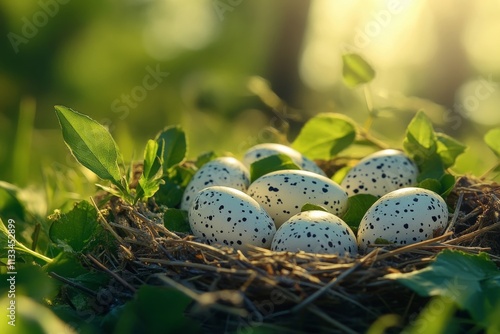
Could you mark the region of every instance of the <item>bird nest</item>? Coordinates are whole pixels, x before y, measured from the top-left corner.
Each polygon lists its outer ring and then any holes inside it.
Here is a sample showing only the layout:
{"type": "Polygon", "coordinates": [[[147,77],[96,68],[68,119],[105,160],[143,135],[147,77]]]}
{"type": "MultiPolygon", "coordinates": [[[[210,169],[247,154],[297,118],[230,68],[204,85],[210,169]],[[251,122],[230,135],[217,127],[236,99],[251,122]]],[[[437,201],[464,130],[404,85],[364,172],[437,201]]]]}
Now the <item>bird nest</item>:
{"type": "Polygon", "coordinates": [[[389,273],[414,271],[426,267],[442,249],[456,249],[471,253],[488,252],[495,263],[500,264],[500,185],[462,176],[448,198],[448,204],[453,212],[446,230],[440,231],[432,239],[402,247],[380,245],[368,254],[361,254],[351,258],[307,253],[276,252],[256,247],[245,253],[229,248],[207,245],[192,235],[172,232],[164,227],[160,211],[153,202],[132,207],[116,198],[111,199],[102,211],[101,222],[118,242],[118,252],[105,251],[87,255],[89,263],[111,275],[110,287],[119,301],[124,302],[131,298],[136,290],[143,284],[167,286],[178,290],[193,298],[194,302],[187,311],[187,315],[200,321],[206,332],[236,332],[246,328],[268,328],[282,332],[333,332],[354,333],[366,330],[376,319],[385,314],[397,314],[402,326],[412,321],[428,300],[385,277],[389,273]]]}

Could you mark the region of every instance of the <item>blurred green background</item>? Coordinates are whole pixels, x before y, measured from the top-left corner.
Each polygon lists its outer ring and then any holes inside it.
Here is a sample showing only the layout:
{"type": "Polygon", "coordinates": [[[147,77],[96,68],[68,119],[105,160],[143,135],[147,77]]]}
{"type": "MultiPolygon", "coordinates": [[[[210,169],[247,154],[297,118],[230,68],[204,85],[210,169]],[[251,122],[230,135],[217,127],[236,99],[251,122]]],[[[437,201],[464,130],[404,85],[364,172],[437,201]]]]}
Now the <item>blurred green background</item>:
{"type": "MultiPolygon", "coordinates": [[[[189,137],[189,156],[193,158],[206,151],[230,152],[239,158],[251,145],[267,141],[293,141],[303,123],[319,112],[339,112],[363,124],[368,115],[363,88],[349,89],[342,83],[342,53],[353,52],[361,54],[376,70],[376,78],[368,87],[377,115],[372,127],[373,134],[397,148],[401,146],[406,127],[417,110],[423,109],[433,121],[436,128],[464,142],[469,150],[459,158],[455,172],[482,175],[497,164],[498,160],[483,142],[483,136],[489,129],[500,126],[500,19],[500,2],[496,0],[469,1],[455,0],[185,0],[0,0],[0,211],[19,222],[16,232],[18,240],[50,255],[52,244],[47,235],[49,220],[44,219],[56,209],[66,212],[74,200],[86,199],[95,192],[96,176],[75,162],[64,143],[53,105],[64,105],[86,114],[108,127],[127,161],[141,158],[146,141],[167,125],[181,124],[189,137]],[[1,181],[20,186],[21,191],[1,181]]],[[[55,291],[50,279],[37,268],[22,268],[20,260],[20,279],[18,297],[27,307],[20,308],[20,316],[36,315],[42,325],[58,320],[23,301],[25,294],[39,303],[55,291]]]]}
{"type": "Polygon", "coordinates": [[[65,105],[90,116],[108,127],[127,160],[139,158],[146,141],[168,124],[181,124],[189,136],[191,157],[208,150],[233,152],[238,157],[248,147],[260,141],[292,140],[306,120],[319,112],[341,112],[362,123],[367,115],[362,89],[349,90],[341,82],[341,55],[345,52],[357,52],[364,56],[378,72],[376,78],[369,86],[379,116],[373,127],[374,134],[396,146],[400,145],[406,126],[416,110],[424,109],[439,129],[465,142],[470,148],[460,159],[456,171],[480,175],[497,162],[481,140],[487,129],[500,125],[500,90],[494,79],[500,74],[500,2],[491,0],[473,2],[449,0],[436,1],[258,0],[109,0],[105,1],[47,0],[0,1],[0,179],[23,187],[48,182],[73,181],[75,196],[84,191],[75,181],[83,175],[91,179],[92,175],[79,168],[64,144],[53,108],[57,104],[65,105]]]}

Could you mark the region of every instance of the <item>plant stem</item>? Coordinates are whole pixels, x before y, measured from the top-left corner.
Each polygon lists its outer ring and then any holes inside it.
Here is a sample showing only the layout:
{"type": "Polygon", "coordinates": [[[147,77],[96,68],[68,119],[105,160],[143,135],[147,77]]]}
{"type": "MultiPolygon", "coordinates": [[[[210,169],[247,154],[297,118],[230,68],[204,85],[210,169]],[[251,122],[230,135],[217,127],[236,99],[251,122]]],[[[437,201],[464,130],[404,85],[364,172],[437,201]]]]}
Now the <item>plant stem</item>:
{"type": "Polygon", "coordinates": [[[0,220],[0,231],[9,239],[11,239],[15,241],[15,245],[14,249],[26,253],[46,262],[46,263],[50,263],[54,260],[41,254],[33,250],[32,250],[21,243],[16,239],[14,235],[11,234],[1,219],[0,220]]]}
{"type": "Polygon", "coordinates": [[[33,234],[32,241],[31,249],[34,250],[36,250],[37,245],[40,232],[41,226],[38,222],[35,226],[35,230],[33,234]]]}
{"type": "Polygon", "coordinates": [[[365,84],[363,88],[366,106],[368,111],[368,117],[365,122],[364,124],[364,128],[366,132],[370,132],[369,131],[372,125],[374,118],[374,116],[373,101],[371,93],[367,84],[365,84]]]}
{"type": "Polygon", "coordinates": [[[15,249],[33,256],[47,263],[50,263],[54,260],[41,254],[28,248],[21,243],[16,240],[16,245],[15,249]]]}
{"type": "Polygon", "coordinates": [[[486,171],[483,175],[480,176],[480,179],[484,179],[489,175],[499,168],[500,168],[500,162],[497,163],[486,171]]]}
{"type": "Polygon", "coordinates": [[[390,146],[378,139],[371,135],[367,130],[363,128],[364,129],[359,129],[360,131],[359,135],[364,139],[370,142],[376,146],[381,149],[388,149],[390,146]]]}

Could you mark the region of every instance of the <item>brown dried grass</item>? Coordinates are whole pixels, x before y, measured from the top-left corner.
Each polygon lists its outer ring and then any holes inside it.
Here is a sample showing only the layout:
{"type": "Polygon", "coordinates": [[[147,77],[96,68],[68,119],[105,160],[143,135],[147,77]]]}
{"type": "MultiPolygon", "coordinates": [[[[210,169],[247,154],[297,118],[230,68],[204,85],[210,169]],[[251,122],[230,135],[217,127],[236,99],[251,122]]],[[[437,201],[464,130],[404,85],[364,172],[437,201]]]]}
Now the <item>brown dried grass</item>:
{"type": "Polygon", "coordinates": [[[471,253],[487,252],[496,263],[500,263],[500,185],[468,177],[461,177],[447,200],[453,214],[445,231],[440,231],[433,239],[402,247],[381,245],[368,254],[345,258],[334,255],[323,255],[306,253],[274,252],[266,249],[254,248],[246,254],[229,248],[206,245],[192,235],[172,232],[166,229],[154,203],[132,207],[115,198],[109,201],[100,220],[104,227],[110,231],[118,244],[118,254],[111,252],[87,255],[90,263],[111,275],[115,291],[122,291],[117,298],[125,302],[143,284],[165,285],[180,290],[195,300],[189,314],[202,321],[207,332],[235,332],[249,326],[289,332],[333,332],[354,333],[365,330],[382,314],[395,314],[401,325],[408,323],[426,301],[384,276],[396,272],[409,272],[423,268],[443,249],[455,249],[471,253]]]}

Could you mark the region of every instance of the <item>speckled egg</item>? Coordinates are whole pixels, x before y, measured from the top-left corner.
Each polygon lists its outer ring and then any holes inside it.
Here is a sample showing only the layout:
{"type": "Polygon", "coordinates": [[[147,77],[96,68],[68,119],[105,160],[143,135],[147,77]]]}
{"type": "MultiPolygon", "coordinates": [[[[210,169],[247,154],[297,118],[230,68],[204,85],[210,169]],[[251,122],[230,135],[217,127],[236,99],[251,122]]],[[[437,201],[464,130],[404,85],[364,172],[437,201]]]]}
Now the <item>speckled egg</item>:
{"type": "Polygon", "coordinates": [[[433,237],[433,232],[438,229],[443,229],[447,225],[448,219],[448,212],[446,203],[438,194],[426,189],[411,187],[396,190],[383,196],[372,205],[365,214],[360,223],[358,233],[357,239],[360,250],[365,249],[371,244],[375,243],[377,238],[385,239],[389,242],[399,245],[405,245],[425,240],[433,237]]]}
{"type": "Polygon", "coordinates": [[[310,171],[321,175],[326,177],[326,173],[313,161],[303,156],[302,159],[302,163],[300,166],[302,170],[310,171]]]}
{"type": "Polygon", "coordinates": [[[252,163],[259,160],[272,155],[282,154],[286,155],[291,158],[292,161],[303,170],[310,171],[321,175],[325,175],[324,171],[317,166],[315,162],[305,157],[299,152],[290,147],[281,144],[273,143],[265,143],[256,145],[247,150],[243,158],[243,163],[249,168],[252,163]]]}
{"type": "Polygon", "coordinates": [[[347,194],[337,183],[326,177],[308,171],[298,170],[281,170],[264,175],[253,182],[248,189],[247,193],[261,204],[274,220],[276,227],[280,227],[284,222],[292,216],[300,212],[303,205],[308,203],[318,205],[323,207],[330,212],[336,215],[341,215],[347,210],[347,194]]]}
{"type": "Polygon", "coordinates": [[[357,245],[355,235],[348,225],[340,218],[328,212],[312,210],[299,213],[293,216],[282,225],[277,231],[272,242],[271,249],[275,251],[287,251],[296,252],[301,250],[307,252],[313,253],[346,255],[346,254],[357,255],[357,245]]]}
{"type": "Polygon", "coordinates": [[[417,181],[418,169],[414,162],[401,151],[391,149],[387,149],[372,154],[362,159],[350,170],[340,184],[347,192],[349,196],[360,194],[370,194],[379,197],[397,189],[414,185],[417,181]]]}
{"type": "Polygon", "coordinates": [[[241,191],[232,188],[220,186],[213,186],[201,190],[195,197],[189,210],[188,215],[189,223],[194,235],[205,239],[208,244],[219,244],[232,247],[236,249],[245,250],[250,245],[266,248],[270,248],[271,243],[276,230],[275,226],[272,220],[265,210],[253,199],[241,191]]]}
{"type": "Polygon", "coordinates": [[[225,186],[237,189],[242,191],[246,191],[250,183],[249,172],[243,163],[236,159],[231,157],[220,157],[208,162],[199,169],[188,184],[184,192],[181,204],[181,209],[188,210],[193,199],[198,192],[203,189],[210,186],[225,186]]]}

